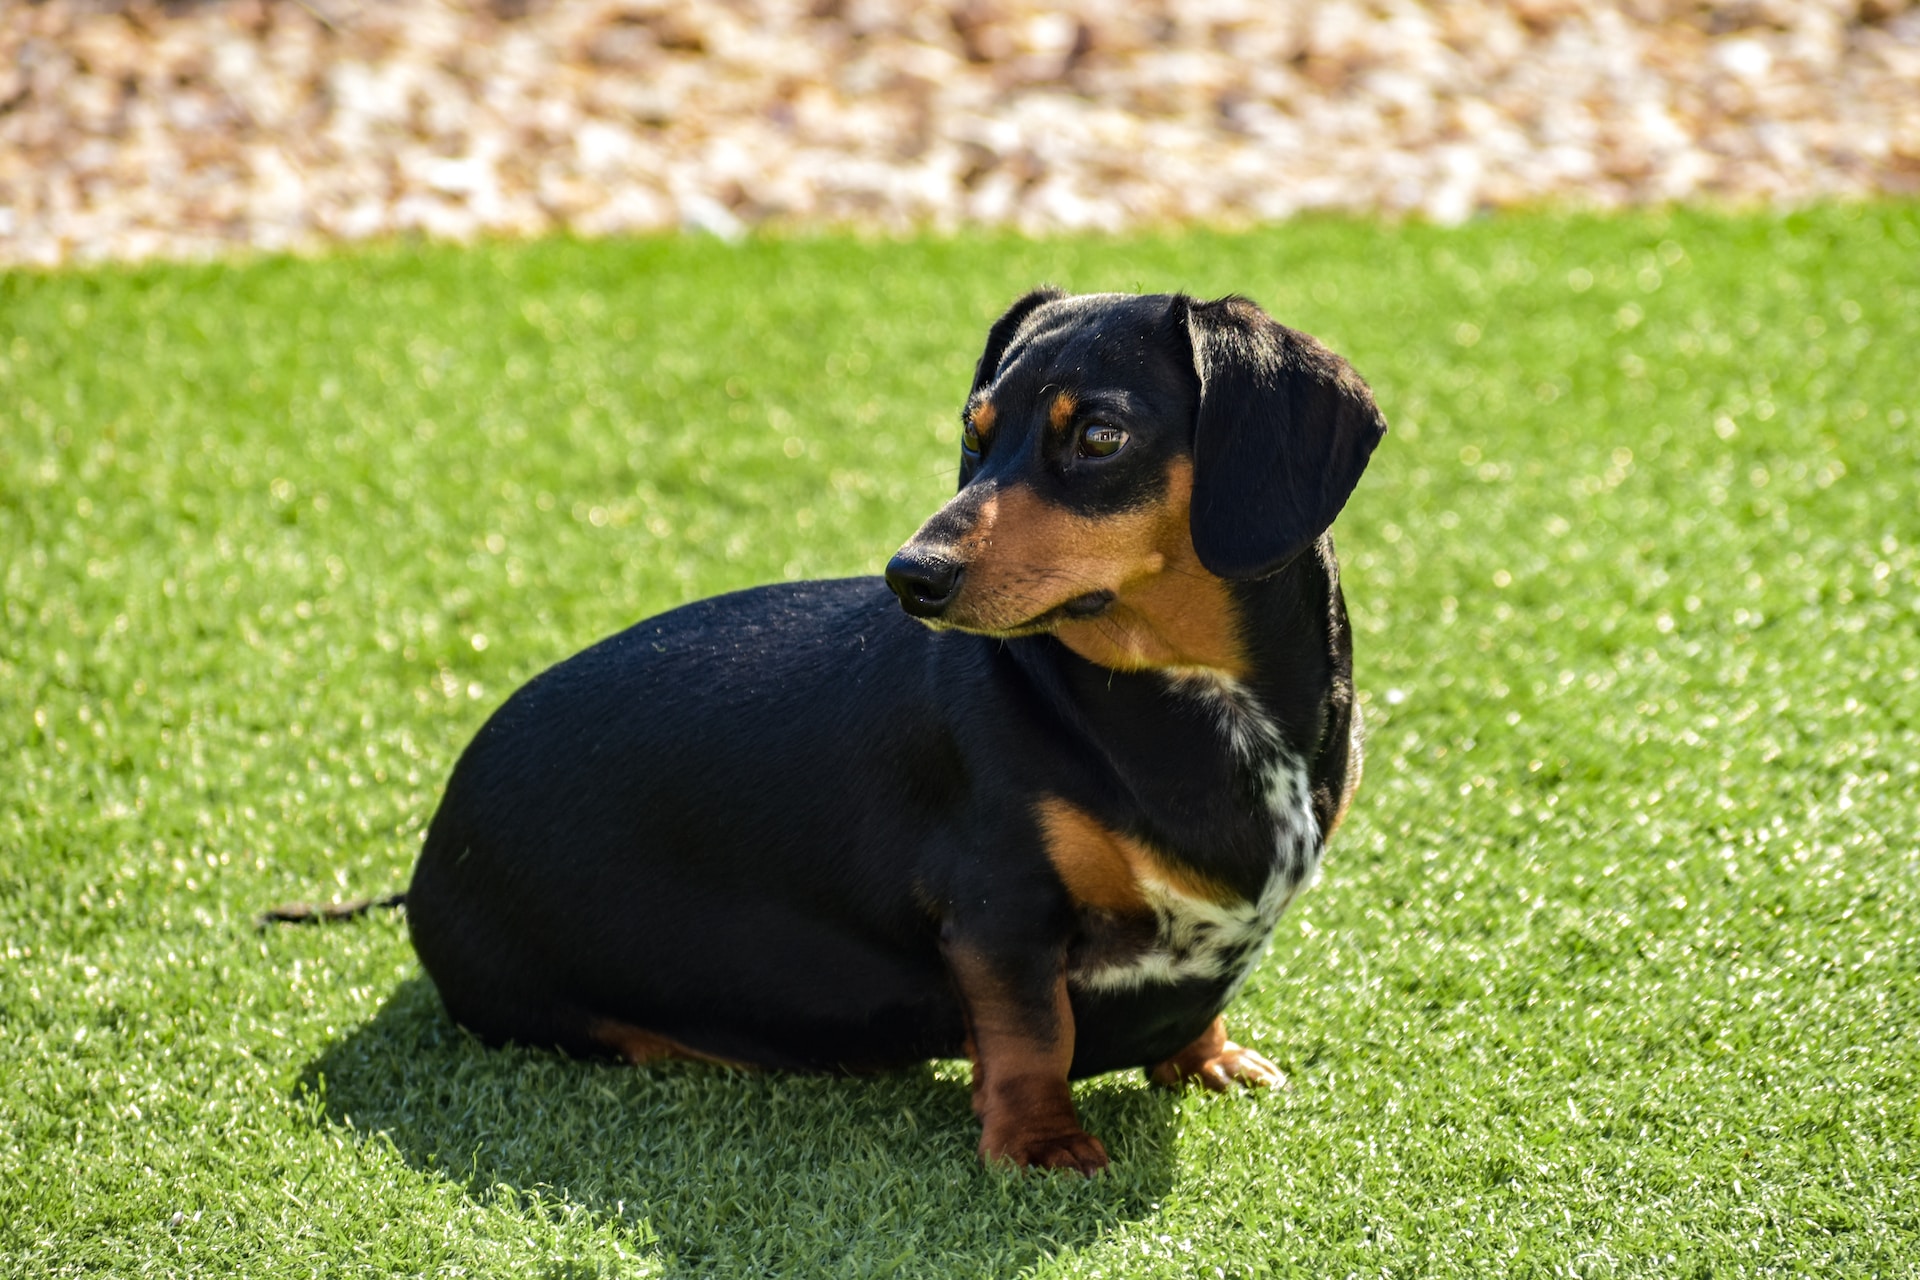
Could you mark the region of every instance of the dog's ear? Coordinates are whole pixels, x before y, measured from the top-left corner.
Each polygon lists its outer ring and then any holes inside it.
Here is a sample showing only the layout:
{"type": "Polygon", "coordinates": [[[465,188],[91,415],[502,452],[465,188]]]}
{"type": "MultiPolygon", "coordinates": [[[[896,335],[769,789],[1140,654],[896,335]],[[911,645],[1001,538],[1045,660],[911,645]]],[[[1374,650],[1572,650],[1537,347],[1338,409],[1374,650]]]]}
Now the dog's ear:
{"type": "Polygon", "coordinates": [[[1031,291],[1015,301],[990,329],[983,352],[977,363],[970,395],[991,381],[1011,341],[1025,319],[1040,306],[1067,296],[1065,292],[1052,286],[1042,286],[1031,291]]]}
{"type": "Polygon", "coordinates": [[[1185,320],[1200,391],[1193,441],[1194,476],[1190,516],[1192,540],[1203,566],[1224,578],[1249,579],[1269,575],[1305,549],[1329,527],[1351,493],[1387,427],[1366,385],[1350,366],[1311,337],[1278,324],[1248,299],[1231,296],[1211,302],[1189,301],[1185,320]]]}

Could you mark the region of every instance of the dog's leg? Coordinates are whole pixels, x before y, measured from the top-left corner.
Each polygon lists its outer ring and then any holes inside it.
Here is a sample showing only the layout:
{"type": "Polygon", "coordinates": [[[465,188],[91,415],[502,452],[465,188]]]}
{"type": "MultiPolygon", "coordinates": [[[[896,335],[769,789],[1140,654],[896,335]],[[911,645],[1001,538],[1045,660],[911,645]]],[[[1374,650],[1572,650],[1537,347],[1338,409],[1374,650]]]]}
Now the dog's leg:
{"type": "Polygon", "coordinates": [[[1154,1084],[1169,1088],[1180,1088],[1190,1081],[1197,1081],[1210,1090],[1226,1091],[1234,1081],[1249,1087],[1286,1086],[1286,1077],[1275,1065],[1261,1055],[1227,1039],[1223,1019],[1216,1017],[1204,1032],[1180,1052],[1150,1069],[1149,1076],[1154,1084]]]}
{"type": "Polygon", "coordinates": [[[1044,955],[993,955],[961,945],[947,947],[947,960],[964,1004],[968,1027],[968,1050],[973,1066],[973,1107],[983,1126],[979,1152],[987,1163],[1010,1163],[1020,1167],[1071,1168],[1089,1176],[1109,1164],[1103,1143],[1080,1128],[1067,1079],[1074,1049],[1074,1025],[1067,991],[1064,950],[1044,955]]]}

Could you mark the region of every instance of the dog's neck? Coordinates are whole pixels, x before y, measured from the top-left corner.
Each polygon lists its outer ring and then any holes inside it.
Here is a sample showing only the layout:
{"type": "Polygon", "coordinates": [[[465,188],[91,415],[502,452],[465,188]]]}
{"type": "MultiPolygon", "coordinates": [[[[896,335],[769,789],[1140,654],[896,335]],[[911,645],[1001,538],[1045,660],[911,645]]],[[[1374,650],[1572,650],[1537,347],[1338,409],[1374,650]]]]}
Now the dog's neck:
{"type": "Polygon", "coordinates": [[[1329,699],[1344,700],[1351,696],[1351,643],[1331,534],[1323,536],[1272,576],[1258,580],[1230,584],[1246,666],[1237,679],[1242,700],[1274,724],[1281,740],[1302,759],[1317,754],[1327,729],[1329,699]]]}
{"type": "MultiPolygon", "coordinates": [[[[1052,651],[1065,695],[1085,728],[1097,737],[1122,734],[1136,740],[1155,717],[1154,704],[1164,705],[1168,721],[1191,719],[1186,708],[1198,701],[1209,706],[1232,756],[1260,771],[1279,753],[1303,760],[1317,754],[1326,731],[1330,698],[1350,695],[1350,649],[1331,540],[1325,537],[1275,573],[1256,581],[1230,582],[1206,574],[1202,588],[1183,581],[1176,589],[1205,608],[1183,628],[1177,614],[1158,615],[1153,634],[1211,638],[1214,661],[1140,662],[1140,645],[1125,648],[1118,661],[1099,661],[1112,652],[1084,642],[1101,619],[1064,628],[1053,638],[1011,642],[1036,645],[1036,654],[1052,651]]],[[[1185,738],[1169,723],[1164,740],[1174,750],[1185,738]]]]}
{"type": "Polygon", "coordinates": [[[1007,654],[1024,667],[1057,711],[1062,727],[1081,738],[1083,751],[1106,766],[1129,794],[1143,833],[1165,857],[1180,859],[1253,902],[1273,885],[1278,856],[1296,873],[1285,884],[1296,888],[1323,831],[1330,829],[1334,806],[1320,803],[1320,762],[1335,731],[1345,732],[1344,702],[1351,697],[1349,649],[1331,547],[1325,540],[1273,575],[1257,581],[1226,584],[1243,661],[1234,672],[1200,664],[1121,670],[1095,665],[1052,636],[1005,641],[1007,654]]]}

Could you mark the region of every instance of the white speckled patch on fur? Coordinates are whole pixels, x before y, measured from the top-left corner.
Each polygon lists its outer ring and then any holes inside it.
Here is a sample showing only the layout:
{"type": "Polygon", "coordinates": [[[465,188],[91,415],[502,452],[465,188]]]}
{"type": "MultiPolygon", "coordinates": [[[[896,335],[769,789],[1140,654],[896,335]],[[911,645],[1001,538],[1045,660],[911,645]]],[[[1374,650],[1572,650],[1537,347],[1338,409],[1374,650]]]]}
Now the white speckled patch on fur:
{"type": "Polygon", "coordinates": [[[1137,886],[1158,920],[1156,943],[1125,963],[1076,972],[1070,976],[1074,986],[1095,990],[1124,990],[1196,979],[1231,978],[1230,999],[1264,953],[1278,919],[1297,894],[1310,885],[1318,870],[1323,836],[1312,807],[1306,764],[1286,749],[1275,727],[1243,687],[1216,672],[1174,674],[1174,687],[1212,706],[1233,752],[1245,763],[1264,768],[1264,797],[1273,825],[1273,853],[1265,885],[1256,900],[1221,903],[1189,895],[1162,881],[1143,878],[1137,886]]]}

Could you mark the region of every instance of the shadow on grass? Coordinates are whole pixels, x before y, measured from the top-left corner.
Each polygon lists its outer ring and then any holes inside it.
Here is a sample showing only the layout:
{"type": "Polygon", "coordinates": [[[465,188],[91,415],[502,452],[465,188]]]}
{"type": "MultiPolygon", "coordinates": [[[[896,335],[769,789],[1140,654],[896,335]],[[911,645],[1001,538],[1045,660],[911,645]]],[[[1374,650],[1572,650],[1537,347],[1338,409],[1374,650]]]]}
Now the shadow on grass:
{"type": "Polygon", "coordinates": [[[657,1249],[670,1274],[1005,1275],[1053,1254],[1073,1251],[1154,1210],[1173,1178],[1175,1099],[1125,1073],[1077,1091],[1084,1124],[1107,1143],[1115,1165],[1102,1177],[1020,1176],[979,1168],[963,1064],[855,1079],[744,1073],[680,1064],[639,1070],[521,1049],[489,1050],[451,1024],[425,977],[401,983],[374,1019],[309,1062],[298,1086],[316,1095],[327,1121],[385,1136],[409,1165],[459,1182],[475,1198],[497,1197],[503,1186],[570,1202],[631,1233],[635,1249],[657,1249]]]}

